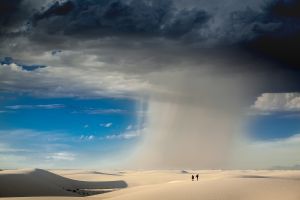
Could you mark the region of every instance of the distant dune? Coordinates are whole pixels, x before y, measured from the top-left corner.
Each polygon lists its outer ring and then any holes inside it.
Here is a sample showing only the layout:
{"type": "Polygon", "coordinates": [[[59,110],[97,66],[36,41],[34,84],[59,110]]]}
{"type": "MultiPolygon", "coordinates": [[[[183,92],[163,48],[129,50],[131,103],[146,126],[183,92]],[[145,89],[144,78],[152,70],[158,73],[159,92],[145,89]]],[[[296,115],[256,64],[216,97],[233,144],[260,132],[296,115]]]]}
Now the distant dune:
{"type": "Polygon", "coordinates": [[[24,200],[28,199],[43,200],[71,200],[91,198],[95,200],[109,199],[110,200],[163,200],[167,199],[178,200],[279,200],[300,200],[300,171],[294,171],[266,170],[262,171],[250,170],[234,170],[230,171],[214,170],[188,171],[187,170],[179,171],[155,170],[157,171],[127,171],[123,173],[76,170],[58,170],[48,171],[36,169],[34,170],[7,170],[0,172],[0,197],[14,197],[12,198],[1,198],[1,200],[24,200]],[[200,176],[199,181],[191,181],[191,175],[198,173],[200,176]],[[92,194],[93,196],[85,197],[92,194]]]}

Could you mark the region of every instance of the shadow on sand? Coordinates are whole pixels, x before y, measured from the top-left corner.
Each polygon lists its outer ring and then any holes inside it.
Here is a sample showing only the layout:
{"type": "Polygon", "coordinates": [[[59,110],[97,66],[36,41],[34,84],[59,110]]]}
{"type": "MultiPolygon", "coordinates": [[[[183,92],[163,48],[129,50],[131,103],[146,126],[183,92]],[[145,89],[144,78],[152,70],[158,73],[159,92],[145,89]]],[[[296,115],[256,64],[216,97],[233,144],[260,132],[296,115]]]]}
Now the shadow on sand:
{"type": "Polygon", "coordinates": [[[292,176],[290,177],[286,176],[288,177],[274,176],[268,176],[252,175],[242,175],[240,176],[235,177],[238,178],[246,178],[261,179],[274,179],[289,180],[300,181],[300,177],[298,177],[296,176],[297,177],[292,176]]]}
{"type": "Polygon", "coordinates": [[[127,187],[128,186],[126,182],[122,180],[112,181],[104,181],[96,182],[80,181],[67,178],[58,175],[45,170],[36,169],[27,173],[5,174],[0,174],[0,197],[22,197],[45,196],[86,196],[104,193],[127,187]]]}
{"type": "Polygon", "coordinates": [[[273,178],[268,176],[252,175],[241,175],[243,176],[238,176],[238,178],[273,178]]]}

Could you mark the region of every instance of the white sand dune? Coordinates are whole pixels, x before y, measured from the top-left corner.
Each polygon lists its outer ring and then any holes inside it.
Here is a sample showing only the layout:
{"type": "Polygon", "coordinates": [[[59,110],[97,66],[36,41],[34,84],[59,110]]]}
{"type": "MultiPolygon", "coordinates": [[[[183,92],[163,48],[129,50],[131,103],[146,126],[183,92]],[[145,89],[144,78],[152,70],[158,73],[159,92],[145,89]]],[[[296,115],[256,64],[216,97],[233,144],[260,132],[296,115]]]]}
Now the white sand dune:
{"type": "Polygon", "coordinates": [[[191,171],[127,171],[122,173],[116,172],[106,172],[75,170],[54,170],[50,172],[42,170],[21,170],[15,171],[4,171],[0,172],[0,196],[12,197],[14,198],[1,198],[1,200],[24,200],[28,199],[45,200],[59,199],[60,200],[69,200],[85,199],[100,200],[104,199],[115,200],[154,200],[166,199],[179,200],[183,199],[190,200],[248,200],[300,200],[300,171],[273,171],[239,170],[231,171],[213,170],[191,171]],[[109,189],[124,188],[105,193],[86,197],[82,197],[77,193],[69,192],[62,188],[68,187],[72,188],[76,187],[83,188],[97,188],[95,186],[109,189]],[[190,177],[192,173],[199,173],[200,177],[199,181],[191,181],[190,177]],[[25,196],[23,198],[15,196],[25,196]]]}

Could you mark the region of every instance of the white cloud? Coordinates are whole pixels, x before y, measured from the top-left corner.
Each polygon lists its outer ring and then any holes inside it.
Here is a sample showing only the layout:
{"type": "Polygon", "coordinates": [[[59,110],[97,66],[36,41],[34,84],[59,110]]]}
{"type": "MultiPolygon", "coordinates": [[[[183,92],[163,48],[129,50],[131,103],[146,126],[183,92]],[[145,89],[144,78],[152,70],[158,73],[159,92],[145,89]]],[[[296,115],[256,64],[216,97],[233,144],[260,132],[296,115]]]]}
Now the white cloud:
{"type": "Polygon", "coordinates": [[[133,127],[131,124],[127,126],[126,130],[131,130],[133,127]]]}
{"type": "Polygon", "coordinates": [[[127,132],[120,134],[115,134],[106,136],[105,139],[111,140],[118,139],[130,139],[138,137],[141,135],[141,131],[129,131],[131,132],[127,132]]]}
{"type": "Polygon", "coordinates": [[[91,109],[89,110],[85,110],[84,113],[94,115],[100,114],[98,115],[105,114],[119,114],[126,113],[126,111],[125,110],[117,109],[91,109]]]}
{"type": "Polygon", "coordinates": [[[8,68],[6,69],[10,69],[12,71],[18,72],[22,71],[22,67],[17,65],[18,64],[13,63],[8,65],[7,64],[3,64],[2,66],[8,68]]]}
{"type": "Polygon", "coordinates": [[[36,105],[36,108],[51,109],[64,108],[64,105],[60,104],[48,104],[46,105],[36,105]]]}
{"type": "Polygon", "coordinates": [[[112,123],[103,123],[101,124],[100,125],[100,126],[108,128],[112,126],[114,124],[112,123]]]}
{"type": "Polygon", "coordinates": [[[93,135],[81,135],[80,138],[80,140],[85,141],[91,141],[95,139],[95,136],[93,135]]]}
{"type": "Polygon", "coordinates": [[[13,153],[24,152],[28,152],[30,151],[26,149],[14,148],[7,144],[4,144],[0,143],[0,153],[13,153]]]}
{"type": "Polygon", "coordinates": [[[5,91],[22,92],[28,93],[39,96],[70,97],[101,97],[105,96],[122,97],[140,91],[147,89],[150,85],[148,83],[135,76],[117,72],[110,72],[105,68],[85,67],[84,61],[79,65],[83,68],[71,68],[65,65],[65,63],[59,63],[58,66],[48,66],[44,68],[40,68],[33,71],[28,71],[24,70],[19,66],[15,64],[5,65],[0,65],[0,81],[1,79],[0,89],[5,91]]]}
{"type": "Polygon", "coordinates": [[[94,138],[93,134],[92,136],[91,134],[88,138],[88,140],[93,140],[94,138]]]}
{"type": "Polygon", "coordinates": [[[300,93],[263,93],[262,95],[257,98],[253,106],[251,107],[259,111],[299,111],[300,109],[300,93]]]}
{"type": "Polygon", "coordinates": [[[46,159],[59,161],[63,160],[67,161],[71,161],[75,160],[76,157],[75,154],[68,152],[58,152],[56,153],[52,153],[45,158],[48,158],[46,159]]]}
{"type": "Polygon", "coordinates": [[[3,141],[6,139],[12,140],[13,141],[20,140],[24,141],[25,140],[37,140],[45,142],[63,140],[61,141],[66,140],[68,135],[64,133],[60,132],[52,131],[39,131],[28,129],[15,129],[11,130],[0,130],[0,140],[3,141]]]}
{"type": "Polygon", "coordinates": [[[7,109],[17,110],[22,109],[55,109],[64,108],[64,105],[60,104],[43,104],[39,105],[18,105],[6,106],[7,109]]]}

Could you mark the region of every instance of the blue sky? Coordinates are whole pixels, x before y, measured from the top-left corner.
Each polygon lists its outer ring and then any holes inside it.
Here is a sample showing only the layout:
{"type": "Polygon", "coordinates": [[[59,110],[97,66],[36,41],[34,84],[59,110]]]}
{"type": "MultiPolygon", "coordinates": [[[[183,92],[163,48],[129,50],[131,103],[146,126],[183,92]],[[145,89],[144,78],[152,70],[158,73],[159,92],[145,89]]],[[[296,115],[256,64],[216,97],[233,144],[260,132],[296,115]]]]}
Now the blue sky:
{"type": "MultiPolygon", "coordinates": [[[[51,167],[59,162],[61,167],[71,167],[75,162],[77,167],[97,166],[97,162],[113,159],[114,155],[120,156],[120,152],[127,153],[133,148],[139,137],[139,131],[142,127],[141,120],[142,111],[138,103],[134,100],[126,98],[104,98],[90,99],[68,98],[41,98],[11,93],[2,93],[1,98],[0,111],[0,133],[2,154],[13,154],[27,159],[26,163],[32,163],[29,165],[37,165],[41,162],[46,162],[46,166],[51,167]],[[79,159],[81,164],[78,164],[79,159]]],[[[106,161],[106,165],[110,164],[106,161]]]]}
{"type": "Polygon", "coordinates": [[[300,133],[300,115],[296,113],[288,113],[277,112],[267,115],[261,115],[253,117],[253,116],[250,118],[249,123],[247,126],[248,128],[247,132],[248,132],[250,137],[256,140],[267,140],[287,138],[299,133],[300,133]]]}
{"type": "Polygon", "coordinates": [[[3,97],[1,103],[1,110],[4,111],[1,115],[1,127],[4,129],[34,129],[42,131],[48,131],[59,130],[67,132],[71,132],[75,135],[88,134],[96,133],[102,135],[121,132],[125,131],[128,126],[135,127],[137,122],[137,104],[134,100],[126,99],[102,98],[104,99],[85,99],[63,98],[38,98],[20,95],[8,94],[3,97]],[[105,127],[107,123],[112,125],[108,127],[105,127]]]}

